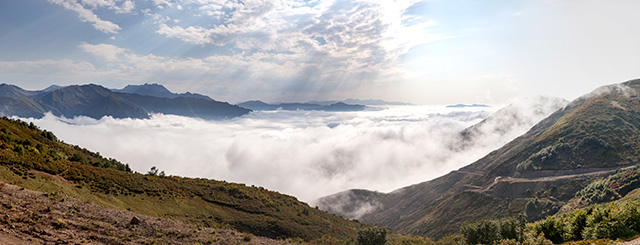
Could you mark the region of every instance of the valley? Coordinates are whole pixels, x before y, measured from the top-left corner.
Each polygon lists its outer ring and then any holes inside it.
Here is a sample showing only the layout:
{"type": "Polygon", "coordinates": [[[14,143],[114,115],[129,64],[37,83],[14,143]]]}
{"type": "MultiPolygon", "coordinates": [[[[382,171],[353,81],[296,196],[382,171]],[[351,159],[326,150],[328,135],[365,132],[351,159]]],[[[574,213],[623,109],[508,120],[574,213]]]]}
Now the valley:
{"type": "Polygon", "coordinates": [[[636,20],[640,1],[583,1],[279,0],[38,0],[34,1],[2,1],[0,13],[0,244],[197,244],[426,245],[583,245],[640,244],[640,31],[636,20]]]}

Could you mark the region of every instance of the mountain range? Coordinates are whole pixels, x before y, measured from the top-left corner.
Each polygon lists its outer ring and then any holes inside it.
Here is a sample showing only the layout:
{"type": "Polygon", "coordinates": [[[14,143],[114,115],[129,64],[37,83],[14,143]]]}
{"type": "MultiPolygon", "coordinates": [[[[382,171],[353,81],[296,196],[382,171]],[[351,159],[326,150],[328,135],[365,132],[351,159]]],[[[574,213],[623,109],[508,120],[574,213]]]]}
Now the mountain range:
{"type": "Polygon", "coordinates": [[[67,117],[84,116],[95,118],[100,118],[104,116],[111,116],[115,118],[149,118],[151,113],[160,113],[202,118],[215,120],[235,117],[247,114],[250,110],[223,102],[216,101],[206,96],[191,93],[179,94],[172,93],[161,85],[155,84],[147,84],[138,86],[130,85],[120,90],[111,90],[95,84],[60,87],[54,85],[39,91],[28,91],[14,85],[0,84],[0,114],[23,117],[42,117],[48,111],[55,115],[67,117]]]}
{"type": "Polygon", "coordinates": [[[269,104],[261,101],[257,101],[248,101],[237,104],[238,106],[249,109],[258,111],[261,110],[308,110],[331,111],[360,111],[366,109],[366,106],[362,105],[351,104],[347,104],[342,102],[338,102],[326,105],[315,104],[311,103],[287,103],[269,104]]]}
{"type": "MultiPolygon", "coordinates": [[[[318,201],[320,208],[344,216],[354,215],[346,211],[356,210],[361,206],[367,207],[366,212],[359,214],[359,220],[364,223],[386,226],[398,231],[416,235],[424,235],[437,238],[457,231],[462,224],[489,218],[502,218],[525,214],[531,222],[559,212],[564,212],[595,203],[586,201],[581,193],[592,193],[594,188],[609,188],[619,190],[617,186],[592,187],[597,180],[625,168],[636,166],[640,160],[640,80],[632,80],[625,83],[602,87],[591,93],[578,98],[538,123],[523,135],[475,162],[441,177],[386,193],[363,190],[350,190],[322,198],[318,201]],[[344,209],[334,207],[349,207],[344,209]]],[[[609,201],[623,197],[631,190],[617,192],[610,198],[594,199],[609,201]]],[[[471,128],[464,134],[470,134],[471,128]]]]}
{"type": "Polygon", "coordinates": [[[370,106],[374,106],[395,105],[414,105],[410,103],[388,101],[376,99],[354,99],[350,98],[340,101],[336,100],[322,101],[310,101],[306,103],[312,104],[325,105],[329,105],[341,102],[347,104],[352,104],[370,106]]]}

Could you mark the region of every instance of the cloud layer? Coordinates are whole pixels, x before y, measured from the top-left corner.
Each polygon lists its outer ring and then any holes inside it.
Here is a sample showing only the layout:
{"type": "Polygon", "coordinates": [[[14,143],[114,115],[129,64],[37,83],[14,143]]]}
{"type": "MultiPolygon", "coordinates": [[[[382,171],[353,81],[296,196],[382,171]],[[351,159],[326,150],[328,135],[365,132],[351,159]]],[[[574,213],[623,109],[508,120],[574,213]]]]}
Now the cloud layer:
{"type": "Polygon", "coordinates": [[[41,127],[52,131],[67,142],[78,145],[130,164],[134,170],[145,173],[154,165],[171,175],[213,178],[261,186],[295,196],[305,201],[310,201],[322,196],[353,188],[361,188],[386,192],[405,186],[434,178],[470,163],[528,129],[531,124],[550,112],[550,106],[541,114],[528,114],[530,124],[508,127],[508,132],[496,133],[490,137],[478,136],[464,150],[460,150],[460,133],[464,128],[479,122],[489,115],[490,111],[475,109],[445,109],[441,107],[424,107],[410,106],[374,111],[332,113],[328,112],[291,111],[256,112],[244,117],[226,121],[208,121],[168,115],[155,115],[150,119],[115,119],[106,117],[98,120],[83,117],[71,119],[58,118],[49,114],[41,119],[28,119],[41,127]]]}

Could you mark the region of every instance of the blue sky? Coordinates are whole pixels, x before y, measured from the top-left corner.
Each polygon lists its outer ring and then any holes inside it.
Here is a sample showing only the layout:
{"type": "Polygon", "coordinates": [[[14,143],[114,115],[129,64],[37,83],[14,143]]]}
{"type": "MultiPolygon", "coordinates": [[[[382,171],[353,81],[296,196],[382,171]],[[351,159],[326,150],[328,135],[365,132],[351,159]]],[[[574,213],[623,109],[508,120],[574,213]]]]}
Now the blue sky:
{"type": "Polygon", "coordinates": [[[61,85],[95,83],[112,88],[121,88],[128,84],[160,83],[177,92],[199,92],[220,100],[235,102],[253,99],[269,101],[300,101],[357,98],[363,99],[374,98],[423,104],[472,103],[505,103],[515,98],[542,94],[572,99],[597,87],[640,77],[640,29],[636,27],[635,10],[640,9],[639,1],[611,1],[569,0],[565,1],[401,0],[326,0],[246,0],[242,1],[212,0],[4,0],[0,13],[0,82],[11,83],[29,89],[41,89],[53,84],[61,85]]]}

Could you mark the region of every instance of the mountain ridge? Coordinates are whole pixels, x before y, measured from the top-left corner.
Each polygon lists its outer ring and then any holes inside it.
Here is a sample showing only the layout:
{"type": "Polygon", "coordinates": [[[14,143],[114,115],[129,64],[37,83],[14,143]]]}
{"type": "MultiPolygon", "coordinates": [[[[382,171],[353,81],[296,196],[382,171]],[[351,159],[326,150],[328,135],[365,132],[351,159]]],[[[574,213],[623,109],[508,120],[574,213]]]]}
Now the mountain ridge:
{"type": "Polygon", "coordinates": [[[373,106],[396,105],[400,106],[407,105],[414,105],[414,104],[402,102],[387,101],[378,99],[359,99],[347,98],[349,99],[341,100],[316,101],[316,100],[306,102],[306,103],[322,105],[327,105],[334,104],[340,102],[347,104],[353,104],[369,106],[373,106]]]}
{"type": "Polygon", "coordinates": [[[167,92],[173,95],[173,98],[144,95],[133,93],[127,93],[115,92],[102,86],[94,84],[50,87],[40,91],[28,91],[13,85],[0,85],[0,101],[4,102],[0,112],[6,115],[13,115],[21,117],[42,117],[47,112],[51,112],[55,115],[67,117],[86,116],[98,119],[104,116],[111,116],[115,118],[149,118],[149,113],[160,113],[202,118],[212,120],[217,120],[241,116],[251,112],[249,110],[223,102],[216,101],[208,97],[205,98],[196,94],[176,94],[172,93],[162,86],[157,84],[156,88],[161,87],[167,92]]]}

